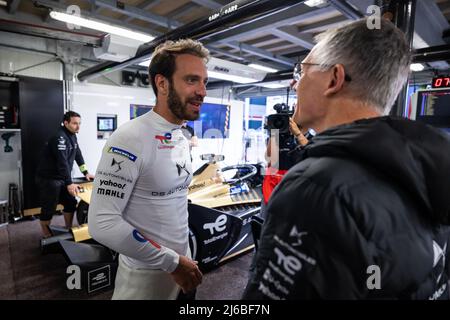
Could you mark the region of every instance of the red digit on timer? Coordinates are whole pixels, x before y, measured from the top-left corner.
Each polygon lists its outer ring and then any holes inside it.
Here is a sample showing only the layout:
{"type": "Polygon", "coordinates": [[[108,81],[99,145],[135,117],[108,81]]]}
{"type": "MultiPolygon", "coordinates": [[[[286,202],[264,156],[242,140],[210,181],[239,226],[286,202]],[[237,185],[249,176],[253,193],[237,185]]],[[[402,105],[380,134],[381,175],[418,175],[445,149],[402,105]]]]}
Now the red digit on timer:
{"type": "Polygon", "coordinates": [[[435,87],[440,87],[442,84],[442,78],[437,78],[439,79],[436,79],[435,83],[435,87]]]}
{"type": "Polygon", "coordinates": [[[444,78],[446,83],[445,84],[446,87],[448,87],[450,82],[450,78],[449,77],[445,77],[447,78],[444,78]]]}

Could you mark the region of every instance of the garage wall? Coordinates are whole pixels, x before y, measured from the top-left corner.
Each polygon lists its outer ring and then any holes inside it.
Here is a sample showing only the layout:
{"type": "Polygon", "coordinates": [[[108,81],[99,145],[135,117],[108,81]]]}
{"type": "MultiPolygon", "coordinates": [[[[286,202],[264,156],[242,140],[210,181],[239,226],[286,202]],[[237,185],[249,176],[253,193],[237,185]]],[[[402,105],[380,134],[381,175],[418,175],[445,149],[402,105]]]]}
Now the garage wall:
{"type": "MultiPolygon", "coordinates": [[[[154,93],[149,89],[126,88],[96,84],[91,84],[75,83],[69,94],[72,106],[72,110],[80,113],[82,120],[81,128],[77,138],[85,160],[90,172],[94,173],[101,156],[101,152],[106,140],[97,139],[97,114],[110,114],[117,115],[117,127],[130,120],[130,104],[137,104],[154,105],[155,101],[154,93]]],[[[78,168],[74,168],[74,176],[82,176],[78,168]]]]}
{"type": "MultiPolygon", "coordinates": [[[[129,109],[131,104],[155,105],[155,96],[150,88],[145,89],[109,86],[108,85],[75,83],[70,91],[71,109],[81,114],[82,122],[78,140],[85,160],[91,173],[95,171],[101,156],[101,152],[106,140],[101,140],[97,139],[97,114],[113,114],[117,115],[117,125],[119,126],[130,120],[129,109]]],[[[242,153],[242,140],[243,132],[242,128],[243,118],[243,108],[244,102],[238,101],[229,101],[216,98],[206,97],[205,102],[221,104],[226,104],[230,103],[231,107],[230,112],[230,137],[225,139],[199,139],[199,147],[193,148],[194,170],[203,164],[203,161],[199,159],[199,155],[206,153],[216,153],[226,155],[224,165],[235,164],[240,161],[242,153]]],[[[77,177],[82,176],[78,169],[75,165],[73,174],[77,177]]]]}
{"type": "MultiPolygon", "coordinates": [[[[74,111],[80,112],[83,121],[79,136],[80,143],[85,159],[91,171],[94,171],[100,158],[101,150],[104,144],[104,140],[97,140],[96,133],[96,114],[118,114],[118,126],[129,120],[129,107],[130,103],[139,104],[154,104],[154,96],[151,88],[144,88],[114,85],[120,83],[120,72],[114,72],[105,76],[88,81],[90,83],[69,82],[69,86],[73,87],[70,101],[74,111]]],[[[194,168],[200,167],[204,163],[199,159],[199,155],[205,153],[214,153],[226,155],[224,165],[239,163],[243,157],[243,117],[244,101],[231,100],[230,119],[230,137],[226,139],[201,139],[199,147],[193,149],[194,168]]],[[[26,51],[20,49],[10,48],[0,46],[0,72],[10,73],[11,71],[35,65],[50,59],[53,55],[26,51]]],[[[58,80],[62,79],[62,64],[58,62],[51,62],[18,72],[16,74],[58,80]]],[[[228,104],[228,89],[208,91],[208,96],[204,101],[219,104],[228,104]]],[[[92,64],[83,61],[83,66],[78,64],[67,64],[68,75],[77,73],[92,64]]],[[[82,176],[77,167],[74,175],[82,176]]]]}
{"type": "MultiPolygon", "coordinates": [[[[21,142],[20,131],[16,131],[14,136],[10,138],[9,145],[13,148],[12,152],[5,153],[4,148],[6,144],[4,139],[0,139],[0,200],[8,200],[9,190],[9,184],[14,183],[21,187],[21,174],[20,170],[19,161],[21,161],[21,142]]],[[[11,131],[10,130],[0,129],[0,135],[11,131]]]]}
{"type": "MultiPolygon", "coordinates": [[[[26,52],[19,50],[11,49],[2,47],[4,48],[0,48],[0,72],[8,73],[17,70],[41,63],[50,60],[53,56],[45,54],[26,52]]],[[[16,74],[21,75],[51,79],[62,80],[62,68],[60,62],[50,62],[22,71],[16,72],[16,74]]]]}
{"type": "MultiPolygon", "coordinates": [[[[36,77],[49,79],[62,80],[63,76],[62,69],[62,63],[58,61],[37,65],[53,58],[55,55],[19,49],[2,47],[0,42],[0,72],[7,73],[13,72],[18,75],[36,77]],[[14,72],[23,68],[28,68],[28,69],[21,71],[14,72]]],[[[119,86],[121,82],[121,75],[120,70],[91,80],[88,82],[94,83],[119,86]]],[[[71,64],[66,64],[66,68],[67,80],[72,81],[71,73],[75,75],[79,72],[95,64],[91,62],[87,62],[83,60],[81,63],[71,64]]]]}

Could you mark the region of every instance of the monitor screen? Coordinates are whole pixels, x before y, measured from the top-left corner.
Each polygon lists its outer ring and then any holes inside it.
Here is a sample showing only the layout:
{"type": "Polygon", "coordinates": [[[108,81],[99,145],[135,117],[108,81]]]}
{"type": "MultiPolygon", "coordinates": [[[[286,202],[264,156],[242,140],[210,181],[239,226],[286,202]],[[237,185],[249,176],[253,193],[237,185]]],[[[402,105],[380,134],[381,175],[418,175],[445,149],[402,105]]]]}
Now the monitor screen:
{"type": "Polygon", "coordinates": [[[418,105],[419,109],[418,111],[420,116],[450,116],[450,91],[444,90],[440,90],[438,91],[423,91],[419,93],[419,98],[418,105]]]}
{"type": "MultiPolygon", "coordinates": [[[[227,113],[229,109],[227,105],[208,103],[202,103],[199,119],[195,121],[189,121],[188,125],[194,129],[195,135],[199,138],[223,138],[228,136],[227,130],[229,129],[229,121],[227,121],[227,113]]],[[[130,104],[130,119],[133,119],[150,111],[154,107],[150,105],[140,105],[130,104]]]]}
{"type": "Polygon", "coordinates": [[[189,121],[188,125],[194,128],[195,134],[198,138],[224,138],[228,137],[229,121],[229,107],[226,105],[210,103],[203,103],[201,106],[200,116],[198,120],[194,121],[189,121]]]}
{"type": "Polygon", "coordinates": [[[419,91],[417,103],[416,118],[417,121],[421,121],[441,128],[450,128],[450,90],[426,90],[424,91],[419,91]]]}
{"type": "Polygon", "coordinates": [[[116,128],[116,118],[114,117],[98,117],[97,120],[97,130],[100,131],[114,131],[116,128]]]}

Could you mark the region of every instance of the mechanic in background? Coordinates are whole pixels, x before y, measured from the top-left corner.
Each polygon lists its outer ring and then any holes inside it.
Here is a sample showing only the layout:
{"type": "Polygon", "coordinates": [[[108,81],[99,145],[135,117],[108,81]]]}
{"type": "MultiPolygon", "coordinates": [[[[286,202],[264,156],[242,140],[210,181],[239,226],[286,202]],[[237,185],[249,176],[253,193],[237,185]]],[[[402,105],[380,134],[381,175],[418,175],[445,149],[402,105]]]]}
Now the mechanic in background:
{"type": "Polygon", "coordinates": [[[40,197],[41,214],[39,215],[43,238],[47,238],[53,235],[49,228],[53,214],[55,213],[59,202],[64,206],[63,212],[66,228],[70,229],[72,225],[77,203],[76,196],[78,192],[78,186],[72,182],[71,174],[74,161],[76,161],[80,170],[89,182],[95,177],[89,173],[78,144],[76,135],[79,131],[81,123],[81,118],[79,114],[73,111],[69,111],[64,114],[63,120],[63,124],[55,136],[49,139],[45,146],[36,171],[36,183],[40,197]]]}
{"type": "Polygon", "coordinates": [[[195,261],[191,259],[188,241],[188,187],[192,177],[192,169],[188,143],[181,131],[182,122],[198,119],[203,100],[206,95],[207,72],[206,65],[209,53],[200,42],[185,39],[174,42],[168,41],[155,48],[149,68],[150,80],[157,99],[155,107],[147,113],[126,123],[113,133],[104,147],[93,189],[89,212],[89,231],[93,238],[108,247],[120,253],[113,299],[177,299],[180,289],[185,293],[191,293],[202,281],[202,275],[195,261]]]}
{"type": "Polygon", "coordinates": [[[267,206],[267,214],[256,258],[256,267],[250,278],[244,295],[244,299],[449,299],[450,201],[450,142],[448,136],[436,128],[407,119],[387,116],[408,76],[410,63],[410,49],[403,33],[387,20],[380,19],[381,29],[369,29],[363,19],[324,33],[317,44],[295,70],[298,102],[293,120],[305,127],[312,128],[318,133],[304,148],[299,163],[290,169],[272,195],[267,206]]]}

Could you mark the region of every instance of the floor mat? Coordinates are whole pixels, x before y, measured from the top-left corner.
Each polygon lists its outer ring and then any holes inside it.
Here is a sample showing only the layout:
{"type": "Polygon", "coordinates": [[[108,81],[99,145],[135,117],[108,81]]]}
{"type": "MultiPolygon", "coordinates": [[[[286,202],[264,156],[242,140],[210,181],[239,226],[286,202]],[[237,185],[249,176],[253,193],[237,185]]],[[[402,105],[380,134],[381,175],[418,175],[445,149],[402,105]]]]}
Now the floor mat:
{"type": "MultiPolygon", "coordinates": [[[[0,228],[0,299],[30,299],[34,300],[47,299],[104,299],[109,300],[113,294],[111,290],[88,294],[85,290],[67,290],[66,282],[69,275],[66,271],[68,265],[62,254],[49,254],[43,255],[40,250],[40,243],[41,233],[39,220],[16,222],[0,228]]],[[[249,253],[235,259],[204,275],[203,281],[197,290],[197,299],[204,300],[240,299],[248,278],[248,271],[253,254],[249,253]]],[[[64,226],[63,216],[55,216],[52,221],[52,225],[64,226]]]]}

